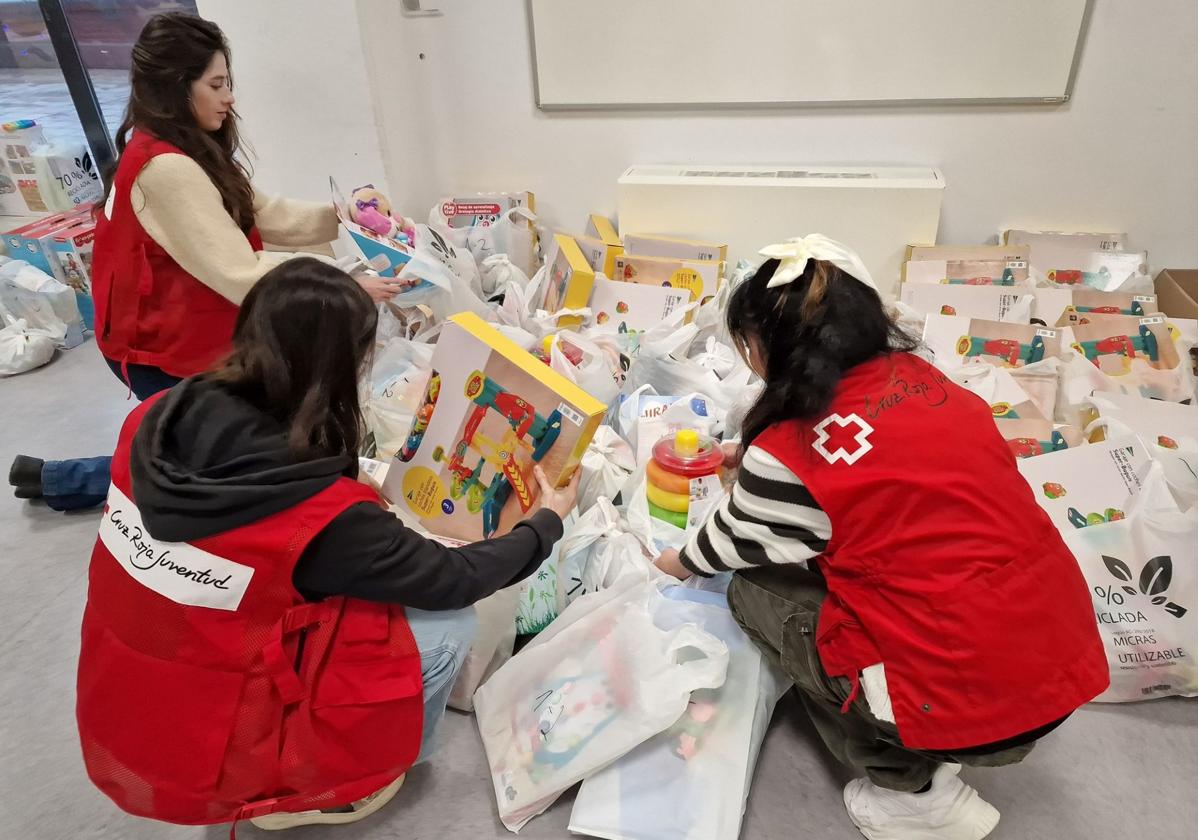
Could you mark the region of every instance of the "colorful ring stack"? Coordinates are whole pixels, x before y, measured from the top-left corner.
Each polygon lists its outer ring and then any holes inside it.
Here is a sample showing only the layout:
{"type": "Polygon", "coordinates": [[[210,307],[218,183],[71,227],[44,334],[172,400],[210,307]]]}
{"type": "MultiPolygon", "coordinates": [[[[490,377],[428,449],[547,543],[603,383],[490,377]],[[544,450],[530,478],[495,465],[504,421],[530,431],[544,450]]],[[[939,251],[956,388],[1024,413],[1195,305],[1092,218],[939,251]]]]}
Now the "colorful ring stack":
{"type": "Polygon", "coordinates": [[[681,529],[686,529],[690,497],[690,483],[693,478],[720,474],[723,460],[723,455],[716,441],[691,429],[684,429],[657,442],[646,470],[647,487],[646,492],[650,515],[681,529]]]}

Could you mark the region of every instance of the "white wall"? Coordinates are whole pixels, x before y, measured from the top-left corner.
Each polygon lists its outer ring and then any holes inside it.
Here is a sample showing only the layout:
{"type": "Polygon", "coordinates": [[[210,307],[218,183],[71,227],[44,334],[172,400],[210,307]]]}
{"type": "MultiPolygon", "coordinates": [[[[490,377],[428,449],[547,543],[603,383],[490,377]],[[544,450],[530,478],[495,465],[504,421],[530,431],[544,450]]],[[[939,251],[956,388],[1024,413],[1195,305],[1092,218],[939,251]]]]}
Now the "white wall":
{"type": "MultiPolygon", "coordinates": [[[[631,163],[714,162],[809,163],[916,163],[940,166],[948,182],[939,238],[943,242],[981,242],[1005,226],[1128,230],[1133,247],[1148,249],[1154,267],[1198,265],[1198,69],[1192,47],[1198,40],[1198,4],[1190,0],[1145,0],[1135,3],[1096,0],[1072,103],[1056,107],[969,107],[647,113],[540,113],[534,105],[524,0],[424,0],[446,12],[443,18],[401,19],[397,0],[358,0],[374,74],[381,85],[381,121],[394,150],[386,157],[392,185],[404,192],[403,206],[416,216],[451,189],[533,189],[540,211],[553,222],[577,229],[591,210],[615,214],[617,176],[631,163]]],[[[578,50],[603,50],[580,33],[578,50]]],[[[729,50],[752,49],[750,44],[729,44],[729,50]]]]}
{"type": "MultiPolygon", "coordinates": [[[[1198,70],[1191,53],[1198,38],[1198,4],[1190,0],[1096,1],[1072,103],[1064,106],[691,112],[539,113],[534,104],[524,0],[424,0],[446,12],[442,18],[403,18],[398,0],[252,0],[200,0],[200,10],[225,26],[233,40],[239,91],[249,131],[260,153],[259,180],[267,188],[322,198],[324,174],[333,173],[346,187],[370,180],[389,182],[395,201],[409,215],[422,217],[440,196],[458,190],[533,189],[547,221],[570,228],[581,227],[588,211],[615,212],[617,176],[633,162],[910,163],[938,165],[948,180],[940,233],[941,242],[981,242],[1008,226],[1127,230],[1134,247],[1148,249],[1153,267],[1198,265],[1198,70]],[[377,114],[382,140],[372,134],[377,114]]],[[[580,36],[579,50],[604,49],[580,36]]]]}
{"type": "Polygon", "coordinates": [[[359,20],[351,0],[196,0],[201,15],[218,23],[231,41],[237,107],[243,118],[243,136],[252,148],[256,187],[272,193],[323,201],[329,200],[329,175],[334,175],[344,191],[372,181],[386,191],[381,135],[376,122],[372,88],[368,80],[359,20]]]}

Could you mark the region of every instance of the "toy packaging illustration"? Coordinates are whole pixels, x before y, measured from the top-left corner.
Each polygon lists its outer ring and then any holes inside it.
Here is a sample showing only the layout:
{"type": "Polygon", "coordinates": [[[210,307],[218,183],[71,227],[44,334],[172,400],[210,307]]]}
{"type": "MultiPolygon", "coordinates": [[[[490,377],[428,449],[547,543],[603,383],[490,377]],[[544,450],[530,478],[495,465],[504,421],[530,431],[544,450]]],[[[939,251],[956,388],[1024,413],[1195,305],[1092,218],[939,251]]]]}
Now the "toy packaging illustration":
{"type": "Polygon", "coordinates": [[[596,277],[590,305],[597,330],[621,333],[641,332],[661,323],[671,314],[692,301],[688,290],[620,282],[596,277]]]}
{"type": "Polygon", "coordinates": [[[985,400],[996,419],[1027,419],[1052,420],[1052,408],[1043,404],[1044,396],[1055,397],[1055,377],[1052,377],[1051,394],[1031,394],[1025,386],[1025,382],[1016,378],[1013,371],[983,363],[975,363],[958,369],[949,374],[950,379],[985,400]]]}
{"type": "MultiPolygon", "coordinates": [[[[587,306],[595,281],[595,273],[573,238],[564,234],[556,234],[548,265],[548,277],[544,289],[544,296],[538,308],[550,313],[565,309],[580,309],[587,306]]],[[[582,325],[582,317],[578,315],[566,315],[558,318],[558,327],[575,328],[582,325]]]]}
{"type": "Polygon", "coordinates": [[[505,534],[531,511],[539,491],[531,470],[539,463],[555,487],[570,479],[607,408],[470,312],[453,316],[444,327],[431,361],[433,373],[407,439],[388,473],[385,495],[417,516],[430,533],[468,542],[505,534]]]}
{"type": "Polygon", "coordinates": [[[908,284],[939,284],[959,286],[990,286],[1009,287],[1029,285],[1028,262],[1023,260],[923,260],[909,262],[905,268],[904,282],[908,284]]]}
{"type": "Polygon", "coordinates": [[[1040,419],[1007,419],[995,417],[996,426],[1006,441],[1011,452],[1018,459],[1031,458],[1080,446],[1084,440],[1081,431],[1074,426],[1054,425],[1051,421],[1040,419]]]}
{"type": "Polygon", "coordinates": [[[906,252],[904,272],[911,263],[925,261],[965,261],[969,262],[980,261],[1022,264],[1028,265],[1031,246],[1025,245],[909,245],[906,252]]]}
{"type": "Polygon", "coordinates": [[[613,225],[606,217],[598,214],[590,214],[584,236],[575,237],[592,267],[597,273],[601,272],[610,279],[614,273],[615,258],[624,252],[624,246],[613,225]]]}
{"type": "Polygon", "coordinates": [[[1009,368],[1022,367],[1060,354],[1061,343],[1059,331],[1025,324],[1007,323],[992,320],[937,314],[930,314],[925,325],[923,339],[935,355],[936,363],[947,370],[954,364],[963,365],[978,361],[1009,368]]]}
{"type": "Polygon", "coordinates": [[[900,294],[902,301],[922,313],[934,313],[997,321],[1009,321],[1026,324],[1030,318],[1033,301],[1030,288],[1019,288],[984,285],[937,285],[909,281],[902,285],[900,294]]]}
{"type": "Polygon", "coordinates": [[[1072,336],[1071,348],[1109,376],[1122,376],[1131,373],[1137,361],[1156,370],[1171,370],[1179,366],[1180,358],[1166,318],[1161,313],[1147,316],[1112,315],[1079,324],[1071,328],[1072,336]]]}
{"type": "Polygon", "coordinates": [[[1118,315],[1141,317],[1157,311],[1157,297],[1153,294],[1135,294],[1103,291],[1087,288],[1079,288],[1069,291],[1070,301],[1065,307],[1057,321],[1057,326],[1072,326],[1103,320],[1103,316],[1118,315]]]}
{"type": "MultiPolygon", "coordinates": [[[[1146,254],[1125,254],[1127,247],[1127,233],[1079,233],[1045,232],[1011,229],[1002,234],[1006,245],[1026,245],[1030,247],[1029,265],[1033,279],[1039,283],[1050,283],[1067,286],[1083,285],[1111,291],[1143,274],[1143,268],[1147,261],[1146,254]]],[[[1148,287],[1138,291],[1151,291],[1149,280],[1148,287]]]]}
{"type": "Polygon", "coordinates": [[[535,212],[535,195],[527,191],[511,192],[478,193],[464,197],[446,197],[440,202],[439,211],[449,228],[463,228],[492,225],[506,212],[517,207],[523,207],[535,212]]]}
{"type": "Polygon", "coordinates": [[[1043,271],[1044,278],[1051,284],[1076,288],[1086,287],[1104,291],[1151,291],[1151,279],[1147,273],[1147,254],[1143,252],[1120,252],[1093,251],[1073,253],[1068,259],[1062,258],[1046,265],[1043,271]]]}
{"type": "Polygon", "coordinates": [[[626,252],[616,258],[612,280],[688,290],[691,295],[691,301],[702,302],[715,295],[721,283],[722,262],[635,255],[626,252]]]}
{"type": "Polygon", "coordinates": [[[1128,508],[1130,499],[1140,491],[1152,459],[1144,444],[1134,434],[1099,443],[1055,452],[1036,458],[1020,458],[1018,468],[1034,492],[1038,503],[1062,532],[1122,518],[1128,508]]]}

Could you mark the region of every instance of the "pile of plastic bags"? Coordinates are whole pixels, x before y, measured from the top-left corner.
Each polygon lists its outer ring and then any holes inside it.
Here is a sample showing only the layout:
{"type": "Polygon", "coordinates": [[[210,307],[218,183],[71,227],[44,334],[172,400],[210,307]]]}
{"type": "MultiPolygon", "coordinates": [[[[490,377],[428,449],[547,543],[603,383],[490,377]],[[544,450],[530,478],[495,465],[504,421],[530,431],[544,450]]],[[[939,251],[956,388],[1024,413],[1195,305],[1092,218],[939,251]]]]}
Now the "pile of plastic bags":
{"type": "Polygon", "coordinates": [[[13,260],[0,256],[0,376],[10,376],[38,368],[51,360],[57,347],[65,348],[74,347],[82,341],[83,324],[74,291],[53,277],[21,260],[13,260]]]}

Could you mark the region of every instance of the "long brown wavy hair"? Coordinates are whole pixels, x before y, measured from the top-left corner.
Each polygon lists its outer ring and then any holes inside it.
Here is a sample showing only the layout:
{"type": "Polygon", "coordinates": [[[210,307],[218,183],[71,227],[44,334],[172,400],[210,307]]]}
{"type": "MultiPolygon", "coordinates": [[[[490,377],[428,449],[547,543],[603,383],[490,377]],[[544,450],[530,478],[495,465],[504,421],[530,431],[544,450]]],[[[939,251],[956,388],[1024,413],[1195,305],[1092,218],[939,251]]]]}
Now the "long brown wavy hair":
{"type": "MultiPolygon", "coordinates": [[[[132,129],[143,131],[175,146],[198,163],[219,191],[226,210],[238,225],[247,232],[254,223],[251,172],[243,160],[244,152],[238,129],[238,114],[232,109],[220,129],[214,132],[202,130],[192,113],[189,98],[192,83],[201,78],[217,52],[223,54],[230,67],[229,83],[232,87],[231,52],[227,39],[215,23],[185,13],[168,13],[154,16],[145,26],[132,50],[131,95],[123,120],[117,132],[116,145],[119,155],[123,156],[132,129]]],[[[113,178],[109,172],[108,191],[112,190],[113,178]]],[[[107,192],[99,207],[103,209],[108,197],[107,192]]]]}

